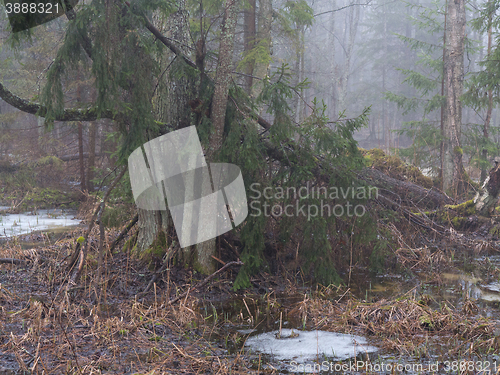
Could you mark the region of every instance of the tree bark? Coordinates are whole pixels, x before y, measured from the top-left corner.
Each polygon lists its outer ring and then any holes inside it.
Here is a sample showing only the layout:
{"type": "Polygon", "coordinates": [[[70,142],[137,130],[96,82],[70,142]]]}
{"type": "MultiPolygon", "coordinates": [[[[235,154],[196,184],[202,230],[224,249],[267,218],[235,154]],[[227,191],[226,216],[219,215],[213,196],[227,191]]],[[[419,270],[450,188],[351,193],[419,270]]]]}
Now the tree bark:
{"type": "Polygon", "coordinates": [[[79,153],[78,155],[80,171],[80,187],[82,191],[83,191],[87,190],[86,186],[85,169],[84,161],[83,144],[83,125],[81,121],[79,121],[78,124],[78,143],[79,153]]]}
{"type": "MultiPolygon", "coordinates": [[[[195,83],[193,79],[186,77],[171,77],[168,70],[176,62],[172,60],[177,57],[184,57],[189,49],[173,48],[166,44],[169,49],[177,55],[175,57],[170,53],[165,53],[161,58],[162,71],[166,71],[158,85],[156,95],[153,99],[155,111],[155,119],[162,123],[169,124],[176,130],[189,125],[189,113],[185,110],[189,107],[188,102],[193,97],[195,90],[195,83]]],[[[138,235],[136,249],[142,251],[148,248],[153,242],[161,230],[168,232],[172,224],[168,211],[149,211],[138,209],[138,235]]],[[[178,1],[179,10],[171,14],[166,22],[160,20],[154,21],[167,33],[181,45],[185,46],[189,45],[189,36],[186,23],[185,6],[184,1],[178,1]],[[165,22],[161,26],[159,22],[165,22]]],[[[167,41],[153,24],[147,21],[149,30],[155,30],[155,35],[159,35],[167,41]]],[[[166,134],[169,130],[161,127],[159,135],[166,134]]],[[[191,62],[191,66],[195,65],[191,62]]]]}
{"type": "MultiPolygon", "coordinates": [[[[271,0],[259,0],[258,27],[256,45],[258,44],[264,47],[270,55],[271,35],[272,11],[272,5],[271,0]]],[[[261,92],[263,87],[261,80],[268,74],[269,62],[255,62],[254,71],[253,75],[259,79],[259,81],[253,84],[251,92],[251,97],[256,98],[261,92]]]]}
{"type": "MultiPolygon", "coordinates": [[[[493,98],[492,91],[490,88],[487,92],[488,98],[488,103],[487,112],[485,120],[483,127],[483,132],[484,142],[486,143],[489,137],[489,129],[491,120],[493,105],[493,98]]],[[[490,26],[488,29],[488,37],[487,54],[489,57],[491,53],[492,43],[492,28],[491,24],[492,20],[492,15],[490,15],[490,26]]],[[[483,183],[486,179],[486,168],[482,166],[481,171],[481,182],[483,183]]],[[[487,159],[487,150],[485,147],[482,151],[482,157],[484,163],[487,159]]]]}
{"type": "Polygon", "coordinates": [[[222,148],[224,130],[225,116],[232,70],[232,59],[234,46],[235,28],[237,17],[237,0],[226,0],[224,16],[221,32],[221,36],[218,60],[215,81],[215,88],[212,101],[211,117],[213,126],[213,132],[210,138],[210,149],[208,153],[208,157],[209,161],[214,161],[214,155],[222,148]]]}
{"type": "Polygon", "coordinates": [[[408,181],[404,181],[392,178],[375,169],[369,168],[365,168],[358,172],[358,177],[372,185],[380,189],[378,194],[388,194],[392,200],[408,204],[420,204],[430,209],[439,207],[448,204],[452,204],[454,203],[452,199],[446,195],[434,189],[427,189],[408,181]]]}
{"type": "Polygon", "coordinates": [[[96,151],[96,144],[97,126],[96,121],[92,121],[89,127],[89,155],[87,169],[87,183],[86,185],[89,192],[93,192],[94,188],[93,182],[94,176],[95,163],[96,151]]]}
{"type": "MultiPolygon", "coordinates": [[[[226,0],[224,16],[222,23],[221,36],[218,59],[215,81],[215,89],[213,94],[211,115],[213,131],[210,137],[210,145],[207,154],[209,162],[214,162],[217,154],[222,147],[224,136],[224,130],[225,118],[230,82],[231,84],[232,61],[234,46],[235,29],[237,18],[238,0],[226,0]]],[[[196,266],[201,273],[206,274],[212,274],[215,270],[215,263],[212,257],[215,253],[216,249],[216,239],[212,239],[196,245],[196,266]]],[[[206,174],[202,186],[203,191],[212,191],[210,182],[206,174]]]]}
{"type": "MultiPolygon", "coordinates": [[[[247,56],[249,52],[253,49],[256,36],[256,0],[249,0],[247,6],[244,13],[244,56],[247,56]]],[[[254,61],[248,61],[248,64],[245,69],[246,77],[245,75],[244,85],[245,91],[250,95],[253,79],[254,61]]]]}
{"type": "MultiPolygon", "coordinates": [[[[96,106],[84,109],[65,109],[61,115],[55,117],[54,121],[93,121],[99,118],[106,118],[118,120],[123,119],[123,114],[117,114],[110,110],[105,110],[100,113],[96,106]]],[[[11,92],[0,82],[0,96],[5,102],[22,111],[31,114],[44,117],[47,111],[46,107],[42,106],[38,103],[33,102],[19,97],[11,92]]]]}
{"type": "Polygon", "coordinates": [[[461,133],[462,109],[460,97],[463,90],[463,78],[464,72],[463,67],[464,49],[465,27],[465,4],[464,0],[449,0],[447,12],[447,38],[444,69],[446,94],[446,100],[444,130],[444,134],[445,140],[444,144],[443,183],[443,191],[450,190],[453,196],[457,196],[465,190],[464,171],[462,160],[461,133]]]}
{"type": "Polygon", "coordinates": [[[345,56],[344,64],[341,75],[338,76],[337,84],[338,92],[338,106],[339,111],[343,111],[347,108],[346,106],[348,83],[350,76],[350,68],[354,45],[359,22],[360,10],[358,6],[352,6],[349,10],[349,17],[346,17],[345,24],[344,42],[346,39],[346,34],[348,34],[347,48],[344,48],[345,56]]]}

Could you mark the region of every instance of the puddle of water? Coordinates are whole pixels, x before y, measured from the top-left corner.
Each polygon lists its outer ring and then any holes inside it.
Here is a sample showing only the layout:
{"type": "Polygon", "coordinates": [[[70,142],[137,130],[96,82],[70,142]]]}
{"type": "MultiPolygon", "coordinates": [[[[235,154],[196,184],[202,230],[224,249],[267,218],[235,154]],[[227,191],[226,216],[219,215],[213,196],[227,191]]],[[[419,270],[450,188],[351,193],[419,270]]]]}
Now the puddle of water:
{"type": "Polygon", "coordinates": [[[376,347],[368,345],[365,337],[317,330],[311,331],[301,331],[289,329],[282,329],[281,338],[279,338],[279,330],[264,333],[248,338],[245,345],[250,349],[254,350],[261,353],[270,355],[277,360],[293,360],[302,364],[319,359],[326,358],[332,358],[336,360],[342,360],[355,357],[359,354],[364,353],[371,353],[378,350],[376,347]]]}
{"type": "Polygon", "coordinates": [[[78,225],[81,221],[76,219],[74,213],[67,212],[51,209],[53,210],[38,210],[36,214],[23,213],[21,214],[10,214],[0,215],[0,239],[26,234],[36,231],[47,230],[51,230],[78,225]]]}

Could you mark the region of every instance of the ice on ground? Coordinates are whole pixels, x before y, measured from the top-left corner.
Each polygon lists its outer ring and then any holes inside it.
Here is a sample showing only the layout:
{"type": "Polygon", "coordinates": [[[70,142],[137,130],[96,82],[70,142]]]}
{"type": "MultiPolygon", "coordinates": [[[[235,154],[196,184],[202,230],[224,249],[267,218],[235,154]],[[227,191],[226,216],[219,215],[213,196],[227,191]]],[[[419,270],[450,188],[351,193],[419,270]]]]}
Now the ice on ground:
{"type": "Polygon", "coordinates": [[[74,214],[65,213],[60,210],[38,210],[37,214],[28,214],[24,213],[20,214],[14,214],[0,215],[0,239],[26,234],[36,231],[45,230],[49,230],[76,225],[80,223],[80,220],[75,219],[74,214]]]}
{"type": "Polygon", "coordinates": [[[378,350],[376,347],[369,346],[365,338],[360,336],[329,332],[317,330],[311,331],[304,331],[294,330],[292,335],[292,329],[282,329],[281,338],[277,338],[278,331],[274,331],[261,334],[248,338],[245,345],[253,350],[263,353],[271,355],[278,360],[294,360],[300,363],[327,357],[337,360],[341,360],[354,357],[361,353],[374,352],[378,350]],[[295,337],[291,337],[297,334],[299,334],[295,337]]]}

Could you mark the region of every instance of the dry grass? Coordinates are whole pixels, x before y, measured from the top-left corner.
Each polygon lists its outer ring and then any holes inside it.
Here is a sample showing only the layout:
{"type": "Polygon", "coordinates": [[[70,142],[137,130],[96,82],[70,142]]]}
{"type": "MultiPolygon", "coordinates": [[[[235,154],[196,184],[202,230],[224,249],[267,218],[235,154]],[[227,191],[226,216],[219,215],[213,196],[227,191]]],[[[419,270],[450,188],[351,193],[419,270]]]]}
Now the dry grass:
{"type": "MultiPolygon", "coordinates": [[[[107,254],[103,285],[95,286],[96,276],[95,248],[91,247],[88,263],[80,285],[65,290],[66,281],[65,262],[74,245],[74,240],[65,240],[55,245],[43,248],[23,250],[18,246],[5,246],[0,249],[0,257],[9,257],[26,260],[27,266],[0,264],[0,368],[5,367],[37,374],[83,374],[130,373],[153,374],[186,373],[245,374],[249,372],[246,361],[238,355],[228,355],[226,351],[204,339],[204,331],[210,329],[197,309],[198,299],[190,294],[171,306],[167,301],[188,286],[184,281],[171,282],[168,289],[156,287],[141,300],[137,300],[136,296],[148,283],[150,276],[137,260],[130,258],[125,254],[107,254]]],[[[77,238],[80,233],[74,233],[71,238],[77,238]]]]}
{"type": "Polygon", "coordinates": [[[495,334],[495,322],[479,314],[479,310],[473,301],[467,300],[460,309],[456,308],[448,303],[441,303],[441,307],[431,307],[431,302],[429,297],[425,295],[418,298],[413,292],[400,298],[389,300],[384,299],[373,303],[368,303],[351,298],[340,302],[318,298],[309,298],[305,296],[304,300],[296,305],[290,313],[304,321],[311,322],[315,329],[321,329],[338,332],[359,334],[377,338],[377,346],[382,345],[383,349],[405,355],[417,356],[422,355],[422,349],[429,350],[429,342],[433,341],[448,348],[446,355],[453,357],[467,355],[480,355],[499,350],[499,341],[495,334]]]}
{"type": "MultiPolygon", "coordinates": [[[[53,245],[25,250],[18,245],[0,246],[0,258],[15,258],[25,260],[25,265],[0,264],[0,369],[8,363],[13,369],[43,374],[85,374],[130,373],[153,374],[185,373],[242,374],[254,373],[250,357],[231,353],[205,338],[223,337],[217,333],[227,321],[223,319],[215,323],[200,314],[200,299],[190,293],[173,304],[167,303],[199,281],[184,270],[165,272],[142,300],[136,296],[145,289],[152,276],[150,271],[128,253],[106,253],[101,283],[97,285],[97,227],[91,235],[88,260],[79,285],[67,287],[66,263],[82,231],[73,233],[68,238],[53,245]]],[[[426,295],[420,296],[413,292],[397,298],[368,303],[356,299],[348,290],[331,286],[317,289],[289,307],[279,303],[274,292],[267,293],[265,297],[245,295],[236,324],[260,325],[264,316],[271,325],[281,314],[305,327],[338,332],[359,334],[374,338],[376,345],[392,353],[419,358],[429,356],[433,345],[447,348],[442,358],[463,358],[500,350],[494,321],[483,316],[473,300],[465,300],[461,306],[453,306],[448,303],[439,304],[426,295]]],[[[440,251],[431,252],[427,247],[413,248],[401,246],[396,252],[400,264],[412,270],[445,267],[450,258],[440,251]]],[[[294,294],[302,290],[288,280],[281,280],[288,293],[294,294]]],[[[241,348],[243,341],[234,333],[227,338],[241,348]]],[[[220,281],[209,286],[229,288],[229,284],[220,281]]],[[[106,233],[111,240],[117,231],[106,233]]]]}

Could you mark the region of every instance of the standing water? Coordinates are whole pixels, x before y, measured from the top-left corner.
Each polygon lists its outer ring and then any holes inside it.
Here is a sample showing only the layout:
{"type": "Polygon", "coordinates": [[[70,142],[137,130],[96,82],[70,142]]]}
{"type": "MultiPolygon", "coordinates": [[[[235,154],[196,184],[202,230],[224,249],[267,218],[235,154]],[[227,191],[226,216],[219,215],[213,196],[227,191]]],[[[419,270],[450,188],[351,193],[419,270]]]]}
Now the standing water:
{"type": "Polygon", "coordinates": [[[27,213],[13,214],[1,213],[2,209],[7,209],[10,207],[0,207],[0,239],[3,239],[38,231],[52,230],[60,228],[78,225],[81,220],[76,219],[74,212],[66,212],[59,209],[51,209],[37,210],[35,214],[27,213]]]}

